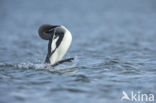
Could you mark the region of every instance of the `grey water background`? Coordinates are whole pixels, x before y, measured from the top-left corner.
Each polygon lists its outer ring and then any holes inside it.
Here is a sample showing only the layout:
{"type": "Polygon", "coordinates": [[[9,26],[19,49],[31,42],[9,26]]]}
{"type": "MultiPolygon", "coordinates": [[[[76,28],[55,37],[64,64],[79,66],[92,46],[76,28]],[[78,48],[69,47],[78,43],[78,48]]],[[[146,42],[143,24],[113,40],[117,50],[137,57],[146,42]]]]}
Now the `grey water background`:
{"type": "MultiPolygon", "coordinates": [[[[156,96],[156,0],[85,0],[18,0],[0,0],[0,77],[0,103],[122,103],[126,103],[129,101],[121,101],[122,91],[128,92],[129,96],[131,91],[150,94],[151,93],[156,96]],[[48,41],[43,40],[38,36],[37,31],[40,25],[45,23],[52,24],[63,25],[71,31],[73,38],[72,44],[66,56],[64,57],[75,57],[77,61],[68,65],[77,64],[73,67],[64,66],[63,69],[68,71],[60,72],[51,72],[51,69],[55,71],[56,68],[45,69],[43,65],[47,51],[48,41]],[[67,72],[72,69],[74,69],[74,72],[67,72]]],[[[62,69],[62,66],[57,68],[62,69]]]]}

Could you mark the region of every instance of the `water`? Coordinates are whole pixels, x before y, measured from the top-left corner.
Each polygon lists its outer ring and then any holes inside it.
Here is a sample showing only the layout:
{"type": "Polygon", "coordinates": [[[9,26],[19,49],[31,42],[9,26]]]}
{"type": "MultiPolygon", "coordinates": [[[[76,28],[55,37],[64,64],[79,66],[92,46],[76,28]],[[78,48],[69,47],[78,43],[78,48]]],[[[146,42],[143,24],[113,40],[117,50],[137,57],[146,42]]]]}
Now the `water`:
{"type": "Polygon", "coordinates": [[[0,0],[0,77],[0,103],[74,103],[121,103],[122,91],[129,93],[132,91],[156,95],[156,39],[156,15],[155,10],[156,12],[155,0],[136,0],[132,2],[131,0],[122,0],[118,1],[108,0],[98,0],[94,1],[84,0],[79,0],[75,1],[71,0],[62,1],[56,0],[32,0],[23,1],[17,0],[0,0]],[[73,38],[72,46],[65,57],[74,57],[77,59],[71,63],[65,64],[52,68],[47,65],[43,64],[43,62],[47,53],[47,49],[48,41],[41,40],[37,33],[37,30],[40,25],[46,23],[51,24],[64,25],[71,31],[73,38]]]}

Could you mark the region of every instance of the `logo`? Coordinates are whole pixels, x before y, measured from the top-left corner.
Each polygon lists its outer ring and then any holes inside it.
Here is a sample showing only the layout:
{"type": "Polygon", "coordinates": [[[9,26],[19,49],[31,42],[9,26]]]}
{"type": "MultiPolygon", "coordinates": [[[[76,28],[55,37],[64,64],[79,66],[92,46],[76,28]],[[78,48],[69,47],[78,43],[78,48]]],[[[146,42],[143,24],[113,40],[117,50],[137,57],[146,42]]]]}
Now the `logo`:
{"type": "Polygon", "coordinates": [[[121,101],[127,100],[128,101],[134,101],[138,102],[136,101],[141,102],[153,102],[154,100],[154,94],[149,94],[138,92],[134,93],[136,92],[132,91],[131,91],[129,96],[124,90],[122,93],[121,101]]]}

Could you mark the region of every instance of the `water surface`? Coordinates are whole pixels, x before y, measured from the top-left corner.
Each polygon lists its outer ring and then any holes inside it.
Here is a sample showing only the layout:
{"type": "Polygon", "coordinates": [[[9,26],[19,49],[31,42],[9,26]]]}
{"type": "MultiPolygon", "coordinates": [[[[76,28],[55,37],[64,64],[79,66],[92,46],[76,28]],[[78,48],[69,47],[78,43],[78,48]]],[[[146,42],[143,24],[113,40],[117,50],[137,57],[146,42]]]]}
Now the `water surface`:
{"type": "Polygon", "coordinates": [[[156,94],[156,39],[156,9],[154,0],[136,0],[132,2],[131,0],[122,0],[118,1],[108,0],[98,0],[94,1],[86,0],[79,0],[75,1],[71,0],[62,1],[56,0],[32,0],[23,1],[17,0],[1,0],[0,3],[0,76],[0,103],[74,103],[121,103],[122,91],[126,91],[128,93],[132,91],[137,92],[156,94]],[[47,49],[48,41],[41,40],[37,33],[37,30],[40,25],[46,23],[51,24],[64,25],[71,31],[73,38],[72,46],[65,57],[74,57],[77,59],[73,62],[68,64],[61,65],[55,68],[46,68],[43,62],[47,53],[47,49]]]}

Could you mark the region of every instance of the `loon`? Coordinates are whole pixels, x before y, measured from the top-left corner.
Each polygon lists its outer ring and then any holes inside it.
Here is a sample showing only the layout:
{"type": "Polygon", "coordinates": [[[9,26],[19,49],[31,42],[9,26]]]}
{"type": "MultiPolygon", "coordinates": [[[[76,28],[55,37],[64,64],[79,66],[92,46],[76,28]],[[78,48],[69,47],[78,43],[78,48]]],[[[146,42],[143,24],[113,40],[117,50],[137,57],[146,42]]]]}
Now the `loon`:
{"type": "Polygon", "coordinates": [[[64,62],[73,60],[75,58],[71,58],[63,60],[62,59],[66,53],[70,46],[72,41],[72,36],[69,30],[63,26],[61,25],[56,25],[44,24],[39,27],[38,32],[39,35],[42,39],[47,40],[49,41],[48,46],[48,52],[46,57],[45,62],[46,63],[50,64],[54,66],[64,62]]]}

